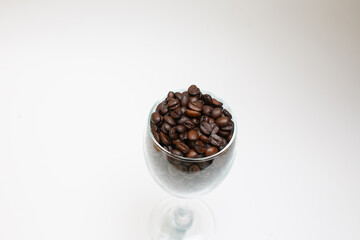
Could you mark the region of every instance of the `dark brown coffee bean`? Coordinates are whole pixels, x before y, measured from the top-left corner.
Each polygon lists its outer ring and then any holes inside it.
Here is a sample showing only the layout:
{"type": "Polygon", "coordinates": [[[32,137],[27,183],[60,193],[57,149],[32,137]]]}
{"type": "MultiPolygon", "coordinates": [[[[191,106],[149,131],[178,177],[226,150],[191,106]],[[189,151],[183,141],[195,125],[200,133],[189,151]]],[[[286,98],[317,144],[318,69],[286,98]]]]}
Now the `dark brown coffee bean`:
{"type": "Polygon", "coordinates": [[[195,124],[190,120],[186,120],[183,125],[188,129],[192,129],[195,128],[195,124]]]}
{"type": "Polygon", "coordinates": [[[208,122],[208,119],[210,119],[206,116],[202,116],[200,119],[200,123],[204,122],[208,122]]]}
{"type": "Polygon", "coordinates": [[[187,168],[188,167],[192,165],[193,163],[193,161],[182,161],[182,163],[181,164],[187,168]]]}
{"type": "Polygon", "coordinates": [[[223,138],[221,143],[219,147],[219,150],[223,150],[222,149],[226,147],[224,146],[226,146],[228,142],[227,143],[226,139],[223,138]]]}
{"type": "Polygon", "coordinates": [[[197,96],[194,96],[190,97],[190,103],[192,102],[196,102],[200,100],[199,99],[197,96]]]}
{"type": "Polygon", "coordinates": [[[185,106],[184,106],[180,108],[182,114],[185,114],[186,108],[185,106]]]}
{"type": "Polygon", "coordinates": [[[230,121],[229,125],[221,128],[222,131],[229,131],[229,132],[233,131],[234,128],[233,123],[234,122],[230,121]]]}
{"type": "Polygon", "coordinates": [[[170,91],[169,90],[167,97],[167,99],[172,98],[176,97],[175,96],[174,92],[170,91]]]}
{"type": "Polygon", "coordinates": [[[168,109],[167,104],[162,104],[162,106],[160,108],[159,113],[163,115],[166,115],[164,114],[168,113],[168,109]]]}
{"type": "Polygon", "coordinates": [[[220,128],[214,123],[210,125],[214,128],[213,129],[211,133],[212,134],[217,134],[219,132],[220,128]]]}
{"type": "Polygon", "coordinates": [[[199,153],[201,154],[205,153],[206,147],[205,149],[205,144],[201,141],[196,141],[195,144],[194,150],[199,153]]]}
{"type": "Polygon", "coordinates": [[[199,165],[200,169],[204,170],[205,169],[211,165],[213,161],[214,160],[211,160],[207,161],[201,162],[197,165],[199,165]]]}
{"type": "Polygon", "coordinates": [[[171,141],[168,135],[167,135],[163,132],[161,130],[160,135],[161,142],[165,145],[170,145],[171,143],[171,141]]]}
{"type": "Polygon", "coordinates": [[[221,117],[222,113],[222,109],[220,108],[215,108],[212,110],[211,117],[215,119],[216,119],[220,117],[221,117]]]}
{"type": "Polygon", "coordinates": [[[233,134],[232,131],[228,137],[227,135],[227,140],[229,143],[232,138],[233,134]]]}
{"type": "Polygon", "coordinates": [[[210,156],[213,155],[218,152],[218,149],[215,147],[210,147],[206,149],[205,154],[206,156],[210,156]]]}
{"type": "Polygon", "coordinates": [[[200,129],[202,133],[206,135],[210,135],[213,129],[211,125],[210,124],[206,122],[202,122],[200,125],[200,129]]]}
{"type": "Polygon", "coordinates": [[[188,146],[184,143],[178,143],[177,145],[176,143],[176,148],[185,154],[189,152],[190,150],[189,146],[188,146]]]}
{"type": "Polygon", "coordinates": [[[232,119],[232,115],[230,113],[227,109],[223,109],[223,111],[224,115],[228,117],[230,119],[232,119]]]}
{"type": "Polygon", "coordinates": [[[155,132],[158,132],[158,128],[155,124],[151,123],[150,126],[151,126],[151,130],[155,132]]]}
{"type": "Polygon", "coordinates": [[[172,139],[176,139],[180,136],[177,134],[177,127],[172,127],[169,132],[169,137],[172,139]]]}
{"type": "Polygon", "coordinates": [[[171,110],[178,108],[180,105],[180,104],[179,100],[174,98],[170,98],[169,100],[168,98],[168,108],[171,110]]]}
{"type": "Polygon", "coordinates": [[[179,119],[181,117],[182,113],[180,108],[179,107],[170,112],[170,116],[175,119],[179,119]]]}
{"type": "Polygon", "coordinates": [[[213,106],[217,107],[221,107],[223,104],[223,103],[219,101],[214,98],[213,97],[212,102],[213,106]]]}
{"type": "Polygon", "coordinates": [[[184,141],[187,139],[187,133],[185,132],[186,133],[179,134],[179,138],[184,141]]]}
{"type": "Polygon", "coordinates": [[[221,137],[216,134],[212,134],[210,137],[210,143],[215,146],[218,147],[219,147],[222,141],[222,137],[221,137]]]}
{"type": "Polygon", "coordinates": [[[210,139],[204,135],[200,135],[200,137],[199,137],[201,141],[205,143],[209,143],[210,141],[210,139]]]}
{"type": "Polygon", "coordinates": [[[192,118],[191,120],[197,127],[199,125],[200,121],[198,118],[192,118]]]}
{"type": "Polygon", "coordinates": [[[191,149],[190,150],[186,155],[186,157],[190,158],[194,158],[198,156],[198,154],[195,150],[191,149]]]}
{"type": "Polygon", "coordinates": [[[217,134],[223,137],[225,137],[229,135],[230,135],[231,132],[223,131],[222,130],[217,133],[217,134]]]}
{"type": "Polygon", "coordinates": [[[202,110],[203,115],[208,116],[210,116],[212,111],[212,107],[211,107],[207,105],[205,105],[202,110]]]}
{"type": "Polygon", "coordinates": [[[160,142],[160,137],[158,132],[156,132],[152,131],[154,137],[157,142],[160,142]]]}
{"type": "Polygon", "coordinates": [[[215,120],[213,118],[209,117],[208,119],[208,123],[211,124],[215,123],[215,120]]]}
{"type": "Polygon", "coordinates": [[[185,133],[186,129],[186,127],[182,125],[178,125],[177,127],[176,125],[176,129],[178,133],[185,133]]]}
{"type": "Polygon", "coordinates": [[[151,123],[155,124],[156,125],[160,123],[161,123],[162,119],[162,117],[158,112],[154,112],[153,114],[152,112],[151,119],[151,123]]]}
{"type": "Polygon", "coordinates": [[[180,151],[176,149],[172,149],[170,152],[175,155],[179,156],[183,156],[184,154],[180,151]]]}
{"type": "Polygon", "coordinates": [[[230,119],[227,117],[220,117],[216,119],[216,124],[220,127],[224,127],[229,125],[230,123],[230,119]]]}
{"type": "Polygon", "coordinates": [[[180,125],[182,125],[187,121],[191,119],[186,116],[181,116],[179,120],[176,122],[180,125]]]}
{"type": "Polygon", "coordinates": [[[164,117],[164,121],[170,124],[170,125],[175,126],[176,124],[176,122],[171,116],[167,115],[164,117]]]}
{"type": "Polygon", "coordinates": [[[179,143],[184,142],[180,139],[174,139],[173,141],[172,139],[172,144],[175,145],[179,143]]]}
{"type": "Polygon", "coordinates": [[[168,123],[166,122],[162,124],[161,129],[164,133],[168,133],[170,131],[171,127],[172,126],[168,123]]]}
{"type": "Polygon", "coordinates": [[[176,98],[180,101],[182,97],[182,93],[178,92],[176,92],[175,95],[176,98]]]}
{"type": "Polygon", "coordinates": [[[186,107],[189,103],[190,100],[189,95],[187,92],[183,92],[185,93],[183,94],[180,102],[181,104],[181,106],[185,106],[186,107]]]}
{"type": "Polygon", "coordinates": [[[198,165],[194,164],[192,165],[188,168],[189,173],[194,173],[192,174],[200,172],[200,167],[198,165]]]}
{"type": "Polygon", "coordinates": [[[195,85],[191,85],[188,89],[189,94],[193,96],[198,95],[200,93],[200,89],[195,85]]]}
{"type": "Polygon", "coordinates": [[[188,109],[186,109],[185,114],[189,117],[194,118],[198,118],[202,115],[201,114],[200,112],[188,109]]]}
{"type": "Polygon", "coordinates": [[[204,102],[204,104],[208,105],[212,105],[212,97],[208,94],[204,94],[202,97],[202,98],[204,102]]]}
{"type": "Polygon", "coordinates": [[[199,135],[197,130],[190,130],[189,132],[188,130],[188,135],[187,139],[191,141],[197,141],[199,139],[199,135]]]}
{"type": "Polygon", "coordinates": [[[201,111],[203,108],[203,103],[202,103],[199,101],[192,101],[194,102],[190,102],[188,105],[188,108],[195,111],[201,112],[201,111]]]}

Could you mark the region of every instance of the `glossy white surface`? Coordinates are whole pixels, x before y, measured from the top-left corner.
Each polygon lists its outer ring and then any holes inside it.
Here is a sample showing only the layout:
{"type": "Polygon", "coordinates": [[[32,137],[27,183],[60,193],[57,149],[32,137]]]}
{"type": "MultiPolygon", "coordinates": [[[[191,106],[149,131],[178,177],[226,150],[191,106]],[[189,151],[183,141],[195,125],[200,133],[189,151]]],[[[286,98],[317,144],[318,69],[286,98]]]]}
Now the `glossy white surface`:
{"type": "Polygon", "coordinates": [[[183,88],[193,83],[222,97],[232,106],[238,121],[238,153],[232,169],[223,183],[203,199],[214,212],[217,227],[214,239],[298,240],[307,239],[360,239],[360,27],[359,1],[261,1],[58,1],[6,1],[0,3],[0,239],[12,240],[29,239],[149,239],[147,223],[150,212],[167,195],[152,179],[144,161],[142,146],[143,127],[152,104],[169,90],[183,88]]]}

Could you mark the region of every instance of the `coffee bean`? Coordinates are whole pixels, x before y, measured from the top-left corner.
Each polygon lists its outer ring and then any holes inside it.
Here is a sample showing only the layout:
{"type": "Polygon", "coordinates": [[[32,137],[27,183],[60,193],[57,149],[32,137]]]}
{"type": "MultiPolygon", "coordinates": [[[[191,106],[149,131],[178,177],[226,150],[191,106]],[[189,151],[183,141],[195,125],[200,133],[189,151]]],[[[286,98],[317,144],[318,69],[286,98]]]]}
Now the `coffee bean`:
{"type": "Polygon", "coordinates": [[[186,155],[186,157],[190,158],[194,158],[198,156],[198,154],[195,150],[191,149],[190,150],[186,155]]]}
{"type": "Polygon", "coordinates": [[[188,133],[188,140],[193,141],[197,141],[199,139],[199,135],[197,131],[195,130],[190,130],[188,133]]]}
{"type": "Polygon", "coordinates": [[[216,119],[220,117],[221,117],[222,113],[222,109],[220,108],[215,108],[212,110],[211,117],[215,119],[216,119]]]}
{"type": "Polygon", "coordinates": [[[201,162],[198,164],[201,170],[202,169],[203,170],[210,166],[212,164],[213,160],[208,160],[210,161],[205,161],[201,162]]]}
{"type": "Polygon", "coordinates": [[[176,148],[185,154],[189,152],[190,150],[189,146],[188,146],[184,143],[178,143],[177,145],[176,143],[176,148]]]}
{"type": "Polygon", "coordinates": [[[201,116],[201,113],[200,112],[188,109],[186,109],[185,114],[189,117],[193,118],[197,118],[201,116]]]}
{"type": "Polygon", "coordinates": [[[198,165],[194,164],[192,165],[188,168],[189,173],[196,173],[200,172],[200,167],[198,165]]]}
{"type": "Polygon", "coordinates": [[[167,99],[172,98],[176,97],[175,96],[174,92],[170,91],[169,90],[167,97],[167,99]]]}
{"type": "Polygon", "coordinates": [[[215,147],[210,147],[206,149],[205,154],[206,156],[210,156],[213,155],[218,152],[218,149],[215,147]]]}
{"type": "Polygon", "coordinates": [[[151,126],[151,130],[155,132],[158,132],[158,128],[155,124],[151,123],[150,126],[151,126]]]}
{"type": "Polygon", "coordinates": [[[185,133],[186,129],[186,127],[182,125],[178,125],[177,127],[176,125],[176,129],[178,133],[185,133]]]}
{"type": "Polygon", "coordinates": [[[229,143],[232,138],[233,134],[232,132],[231,132],[229,136],[226,137],[228,138],[226,138],[229,143]]]}
{"type": "Polygon", "coordinates": [[[234,128],[233,123],[234,122],[230,121],[229,125],[221,128],[222,131],[229,131],[229,132],[233,131],[234,128]]]}
{"type": "Polygon", "coordinates": [[[213,129],[211,133],[212,134],[217,134],[219,131],[220,130],[218,126],[214,123],[210,125],[214,128],[213,129]]]}
{"type": "Polygon", "coordinates": [[[195,124],[190,120],[186,120],[183,125],[188,129],[192,129],[195,128],[195,124]]]}
{"type": "Polygon", "coordinates": [[[185,132],[186,133],[179,134],[179,138],[184,141],[187,139],[187,133],[185,132]]]}
{"type": "Polygon", "coordinates": [[[160,137],[158,132],[153,132],[155,131],[152,132],[154,137],[157,142],[160,142],[160,137]]]}
{"type": "Polygon", "coordinates": [[[199,137],[201,141],[205,143],[209,143],[210,141],[210,139],[204,135],[200,135],[200,137],[199,137]]]}
{"type": "Polygon", "coordinates": [[[204,104],[208,105],[212,105],[212,97],[208,94],[204,94],[202,97],[202,98],[204,102],[204,104]]]}
{"type": "Polygon", "coordinates": [[[191,85],[188,89],[189,94],[193,96],[198,94],[200,93],[200,89],[195,85],[191,85]]]}
{"type": "Polygon", "coordinates": [[[162,104],[162,106],[160,108],[159,113],[163,115],[166,115],[164,114],[168,113],[168,108],[167,104],[162,104]]]}
{"type": "Polygon", "coordinates": [[[227,117],[220,117],[216,119],[216,124],[220,127],[224,127],[229,125],[230,123],[230,119],[227,117]]]}
{"type": "Polygon", "coordinates": [[[170,98],[168,101],[168,108],[171,110],[178,108],[180,105],[180,104],[179,100],[174,98],[170,98]]]}
{"type": "Polygon", "coordinates": [[[206,147],[205,149],[205,144],[201,141],[196,141],[195,144],[194,150],[198,153],[202,154],[205,153],[206,147]]]}
{"type": "Polygon", "coordinates": [[[206,116],[202,116],[200,119],[200,123],[204,122],[208,122],[208,119],[210,119],[206,116]]]}
{"type": "Polygon", "coordinates": [[[223,109],[223,111],[224,115],[228,117],[230,119],[232,119],[232,115],[230,113],[227,109],[223,109]]]}
{"type": "Polygon", "coordinates": [[[217,134],[223,137],[227,137],[226,136],[230,135],[231,132],[223,131],[219,131],[217,134]]]}
{"type": "Polygon", "coordinates": [[[173,126],[177,124],[176,123],[175,121],[171,116],[167,115],[164,117],[164,121],[168,123],[173,126]]]}
{"type": "Polygon", "coordinates": [[[186,121],[191,120],[186,116],[181,116],[179,120],[176,122],[180,125],[183,125],[186,121]]]}
{"type": "Polygon", "coordinates": [[[178,92],[176,92],[175,95],[176,98],[180,101],[182,97],[182,93],[178,92]]]}
{"type": "Polygon", "coordinates": [[[181,117],[182,113],[180,108],[179,107],[170,112],[170,116],[175,119],[179,119],[181,117]]]}
{"type": "Polygon", "coordinates": [[[219,101],[214,98],[213,97],[212,102],[213,106],[217,107],[221,107],[223,104],[223,103],[219,101]]]}
{"type": "Polygon", "coordinates": [[[200,100],[199,99],[197,96],[194,96],[190,97],[190,103],[192,102],[196,102],[200,100]]]}
{"type": "Polygon", "coordinates": [[[202,133],[206,135],[210,135],[213,129],[210,124],[206,122],[202,122],[200,125],[200,129],[202,133]]]}
{"type": "Polygon", "coordinates": [[[180,136],[177,134],[177,127],[172,127],[169,132],[169,137],[172,139],[176,139],[180,136]]]}
{"type": "Polygon", "coordinates": [[[196,126],[199,125],[200,121],[198,118],[192,118],[191,120],[196,126]]]}
{"type": "Polygon", "coordinates": [[[211,115],[212,107],[211,107],[207,105],[205,105],[202,110],[203,115],[208,116],[210,116],[211,115]]]}
{"type": "Polygon", "coordinates": [[[189,95],[187,92],[183,94],[181,100],[181,106],[182,106],[186,107],[189,103],[190,99],[189,100],[189,95]]]}
{"type": "Polygon", "coordinates": [[[186,108],[185,106],[184,106],[180,108],[182,114],[185,114],[186,108]]]}
{"type": "Polygon", "coordinates": [[[168,133],[170,131],[171,127],[171,125],[169,123],[165,122],[164,124],[163,122],[161,129],[164,133],[168,133]]]}
{"type": "Polygon", "coordinates": [[[170,152],[175,155],[179,156],[183,156],[183,153],[180,151],[176,149],[172,149],[170,152]]]}
{"type": "Polygon", "coordinates": [[[215,120],[213,118],[209,117],[207,122],[210,124],[216,123],[215,122],[215,120]]]}
{"type": "Polygon", "coordinates": [[[216,134],[212,134],[210,137],[210,143],[215,146],[218,147],[219,147],[222,141],[222,138],[216,134]]]}
{"type": "Polygon", "coordinates": [[[167,135],[163,132],[161,130],[160,135],[161,142],[165,145],[170,145],[171,143],[171,141],[168,135],[167,135]]]}
{"type": "Polygon", "coordinates": [[[175,145],[179,143],[184,142],[180,139],[178,138],[173,140],[172,139],[172,144],[175,145]]]}
{"type": "Polygon", "coordinates": [[[159,123],[161,123],[162,119],[162,117],[158,112],[154,112],[153,114],[152,112],[151,119],[151,123],[155,124],[155,125],[159,123]]]}
{"type": "Polygon", "coordinates": [[[195,111],[200,112],[203,108],[203,103],[202,103],[199,101],[192,101],[194,102],[190,102],[188,105],[188,108],[195,111]]]}

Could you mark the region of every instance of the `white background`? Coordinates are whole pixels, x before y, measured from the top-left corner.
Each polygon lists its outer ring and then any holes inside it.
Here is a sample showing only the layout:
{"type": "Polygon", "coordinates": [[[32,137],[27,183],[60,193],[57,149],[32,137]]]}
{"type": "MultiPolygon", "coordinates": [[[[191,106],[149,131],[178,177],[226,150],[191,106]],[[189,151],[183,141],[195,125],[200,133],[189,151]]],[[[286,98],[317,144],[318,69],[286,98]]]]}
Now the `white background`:
{"type": "Polygon", "coordinates": [[[142,151],[142,135],[148,112],[154,101],[174,89],[185,88],[193,83],[224,98],[232,107],[238,120],[238,154],[231,172],[221,185],[203,198],[213,211],[217,222],[215,240],[231,239],[282,240],[297,239],[360,240],[360,1],[313,0],[191,1],[156,0],[152,1],[20,1],[0,0],[0,240],[41,239],[149,239],[147,223],[150,212],[167,194],[158,187],[147,170],[142,151]]]}

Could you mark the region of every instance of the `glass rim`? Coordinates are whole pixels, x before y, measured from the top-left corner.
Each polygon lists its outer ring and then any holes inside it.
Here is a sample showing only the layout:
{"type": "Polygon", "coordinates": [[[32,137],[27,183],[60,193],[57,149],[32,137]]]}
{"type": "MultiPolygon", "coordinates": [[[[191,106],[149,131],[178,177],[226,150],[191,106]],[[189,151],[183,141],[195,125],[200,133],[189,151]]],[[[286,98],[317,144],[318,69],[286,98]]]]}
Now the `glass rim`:
{"type": "MultiPolygon", "coordinates": [[[[232,115],[232,120],[234,124],[234,128],[233,135],[230,141],[225,147],[215,154],[210,156],[198,158],[192,158],[180,156],[173,154],[169,151],[164,148],[161,145],[155,138],[151,130],[151,116],[154,111],[155,113],[155,110],[159,103],[160,103],[167,98],[166,97],[161,98],[155,102],[150,111],[148,116],[147,127],[152,140],[156,145],[160,151],[173,158],[180,161],[193,162],[202,162],[212,160],[226,153],[230,147],[231,147],[235,140],[237,132],[237,126],[235,114],[233,114],[233,112],[231,108],[222,98],[218,98],[217,96],[210,92],[206,91],[200,91],[203,93],[208,94],[212,97],[213,97],[222,102],[225,107],[232,115]]],[[[184,90],[180,90],[176,92],[182,92],[186,90],[184,90]]]]}

